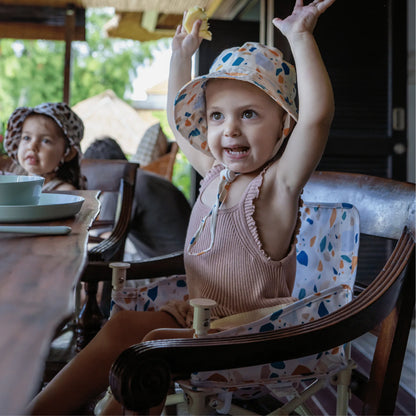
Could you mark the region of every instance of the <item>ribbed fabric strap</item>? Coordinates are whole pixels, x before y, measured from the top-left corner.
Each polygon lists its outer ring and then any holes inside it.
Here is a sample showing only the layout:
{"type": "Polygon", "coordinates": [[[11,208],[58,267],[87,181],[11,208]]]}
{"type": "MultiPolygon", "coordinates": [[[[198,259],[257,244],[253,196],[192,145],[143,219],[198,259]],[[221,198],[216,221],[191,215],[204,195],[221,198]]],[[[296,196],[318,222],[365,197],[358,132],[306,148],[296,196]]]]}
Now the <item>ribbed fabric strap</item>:
{"type": "Polygon", "coordinates": [[[218,212],[221,206],[227,197],[230,185],[234,180],[238,174],[229,170],[227,167],[220,172],[220,179],[218,187],[216,200],[213,206],[208,214],[202,219],[200,224],[195,234],[191,239],[188,248],[188,254],[193,255],[200,255],[207,252],[212,248],[214,243],[218,212]],[[192,247],[195,245],[205,227],[207,221],[210,216],[211,218],[211,223],[210,227],[211,239],[209,247],[199,252],[191,252],[192,247]]]}

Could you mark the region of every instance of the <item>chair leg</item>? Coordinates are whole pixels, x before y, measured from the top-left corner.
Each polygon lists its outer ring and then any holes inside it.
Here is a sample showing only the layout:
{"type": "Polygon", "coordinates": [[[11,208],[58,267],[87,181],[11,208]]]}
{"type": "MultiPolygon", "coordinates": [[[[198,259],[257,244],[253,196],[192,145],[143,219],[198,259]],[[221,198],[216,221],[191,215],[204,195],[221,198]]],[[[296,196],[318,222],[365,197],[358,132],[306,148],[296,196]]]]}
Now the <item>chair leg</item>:
{"type": "Polygon", "coordinates": [[[348,358],[348,362],[347,367],[342,370],[334,376],[333,382],[337,387],[337,405],[336,414],[340,416],[347,416],[348,412],[349,401],[351,393],[350,387],[351,383],[352,371],[356,367],[356,363],[351,360],[351,344],[350,342],[345,345],[345,353],[348,358]]]}
{"type": "Polygon", "coordinates": [[[86,300],[78,317],[76,329],[77,341],[77,350],[78,352],[87,345],[90,341],[98,332],[105,321],[105,318],[100,309],[97,303],[96,297],[98,288],[98,282],[90,282],[85,284],[86,300]]]}
{"type": "Polygon", "coordinates": [[[347,416],[348,412],[348,407],[350,396],[350,387],[352,371],[356,367],[355,363],[350,360],[348,366],[337,374],[337,378],[336,382],[337,386],[337,405],[336,414],[339,416],[347,416]]]}
{"type": "Polygon", "coordinates": [[[186,388],[183,388],[185,396],[185,401],[187,405],[189,415],[196,416],[209,415],[210,409],[208,405],[209,398],[208,397],[213,395],[212,391],[207,393],[199,391],[193,391],[186,388]]]}
{"type": "Polygon", "coordinates": [[[327,385],[327,381],[324,377],[324,379],[318,379],[315,381],[299,394],[299,396],[294,398],[284,405],[275,411],[268,415],[288,415],[295,410],[299,412],[299,414],[309,415],[310,413],[307,409],[303,404],[305,401],[327,385]]]}
{"type": "Polygon", "coordinates": [[[166,398],[165,407],[168,406],[176,405],[182,403],[184,403],[185,399],[184,394],[182,393],[175,393],[173,394],[169,394],[166,398]]]}

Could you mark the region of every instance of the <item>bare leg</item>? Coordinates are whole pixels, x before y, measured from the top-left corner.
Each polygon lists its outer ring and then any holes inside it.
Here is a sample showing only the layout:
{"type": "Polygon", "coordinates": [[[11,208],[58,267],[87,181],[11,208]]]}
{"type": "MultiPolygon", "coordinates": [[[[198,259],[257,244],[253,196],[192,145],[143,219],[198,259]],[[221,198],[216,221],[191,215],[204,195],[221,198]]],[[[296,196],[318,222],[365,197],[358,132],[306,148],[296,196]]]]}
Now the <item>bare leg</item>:
{"type": "MultiPolygon", "coordinates": [[[[178,329],[170,329],[162,328],[153,330],[146,335],[143,339],[143,341],[146,341],[162,339],[183,338],[192,338],[194,333],[193,329],[182,328],[178,329]]],[[[111,398],[102,409],[100,416],[108,416],[123,415],[124,413],[122,405],[115,400],[112,395],[111,398]]],[[[164,406],[164,402],[159,405],[159,406],[149,409],[149,415],[160,415],[162,412],[164,406]]]]}
{"type": "Polygon", "coordinates": [[[118,313],[108,321],[92,341],[69,363],[56,376],[34,399],[29,407],[31,414],[54,415],[70,414],[75,412],[106,389],[108,385],[109,371],[113,362],[123,350],[134,344],[138,343],[151,331],[158,328],[179,328],[173,317],[164,312],[138,312],[124,311],[118,313]]]}

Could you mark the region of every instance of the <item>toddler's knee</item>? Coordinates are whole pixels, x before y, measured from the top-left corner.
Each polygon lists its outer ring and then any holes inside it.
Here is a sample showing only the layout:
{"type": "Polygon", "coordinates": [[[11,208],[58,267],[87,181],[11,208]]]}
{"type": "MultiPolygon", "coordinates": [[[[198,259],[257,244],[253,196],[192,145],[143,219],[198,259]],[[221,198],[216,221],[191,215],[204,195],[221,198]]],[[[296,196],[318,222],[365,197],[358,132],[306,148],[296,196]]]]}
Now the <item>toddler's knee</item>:
{"type": "Polygon", "coordinates": [[[158,328],[160,329],[155,329],[146,334],[144,338],[143,337],[143,342],[146,341],[165,339],[182,338],[192,338],[194,332],[192,329],[182,328],[174,328],[176,329],[168,328],[158,328]]]}

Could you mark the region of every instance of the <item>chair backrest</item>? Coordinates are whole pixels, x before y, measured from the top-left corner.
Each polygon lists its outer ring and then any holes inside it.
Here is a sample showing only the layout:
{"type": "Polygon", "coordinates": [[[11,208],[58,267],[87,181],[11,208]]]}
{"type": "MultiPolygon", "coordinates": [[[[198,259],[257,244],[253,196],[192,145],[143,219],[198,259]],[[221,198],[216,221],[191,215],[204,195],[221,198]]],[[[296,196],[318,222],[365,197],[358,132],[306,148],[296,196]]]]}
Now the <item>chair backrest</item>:
{"type": "Polygon", "coordinates": [[[170,142],[169,145],[168,152],[147,165],[141,166],[142,169],[162,176],[168,180],[172,182],[173,170],[176,159],[176,157],[179,147],[176,142],[170,142]]]}
{"type": "Polygon", "coordinates": [[[360,217],[361,233],[369,236],[394,240],[394,250],[381,270],[376,270],[372,273],[374,280],[357,299],[356,313],[368,303],[368,321],[377,322],[378,326],[372,332],[378,336],[368,383],[363,383],[363,377],[358,378],[356,395],[364,402],[365,411],[372,414],[393,414],[409,332],[414,315],[415,295],[415,218],[416,206],[415,184],[361,174],[334,172],[318,172],[314,173],[304,190],[303,197],[305,201],[322,201],[326,202],[343,201],[350,203],[357,207],[360,217]]]}
{"type": "Polygon", "coordinates": [[[357,174],[334,172],[318,172],[314,173],[304,189],[303,198],[304,202],[346,202],[355,206],[359,210],[361,233],[370,235],[394,239],[399,239],[403,231],[404,227],[408,227],[415,236],[415,184],[403,182],[361,174],[357,174]]]}
{"type": "Polygon", "coordinates": [[[96,189],[106,193],[113,193],[113,198],[108,199],[108,203],[117,201],[113,214],[115,221],[110,237],[93,248],[89,252],[89,256],[90,260],[103,261],[109,261],[122,260],[124,252],[124,246],[127,236],[131,219],[135,185],[136,181],[136,173],[139,166],[138,164],[122,160],[90,159],[83,159],[81,162],[81,173],[87,178],[87,189],[96,189]]]}
{"type": "Polygon", "coordinates": [[[10,157],[5,154],[1,154],[3,155],[0,155],[0,175],[2,171],[6,172],[10,172],[13,166],[13,161],[10,157]]]}
{"type": "Polygon", "coordinates": [[[300,300],[307,296],[320,292],[336,285],[343,284],[347,285],[352,289],[354,285],[357,269],[358,254],[360,231],[358,210],[352,205],[337,203],[305,203],[301,210],[301,226],[297,239],[297,260],[296,277],[292,295],[300,300]]]}

